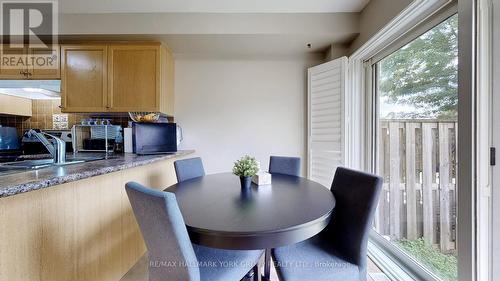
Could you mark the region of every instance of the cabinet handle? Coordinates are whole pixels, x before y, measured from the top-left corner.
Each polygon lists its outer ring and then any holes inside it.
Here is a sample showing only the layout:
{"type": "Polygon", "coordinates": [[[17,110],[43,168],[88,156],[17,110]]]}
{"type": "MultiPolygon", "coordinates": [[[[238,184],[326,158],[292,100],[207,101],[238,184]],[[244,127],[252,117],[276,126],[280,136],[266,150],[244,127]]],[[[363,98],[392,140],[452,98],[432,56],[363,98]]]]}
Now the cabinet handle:
{"type": "Polygon", "coordinates": [[[33,74],[29,72],[24,70],[22,70],[21,69],[20,74],[26,77],[27,78],[33,74]]]}

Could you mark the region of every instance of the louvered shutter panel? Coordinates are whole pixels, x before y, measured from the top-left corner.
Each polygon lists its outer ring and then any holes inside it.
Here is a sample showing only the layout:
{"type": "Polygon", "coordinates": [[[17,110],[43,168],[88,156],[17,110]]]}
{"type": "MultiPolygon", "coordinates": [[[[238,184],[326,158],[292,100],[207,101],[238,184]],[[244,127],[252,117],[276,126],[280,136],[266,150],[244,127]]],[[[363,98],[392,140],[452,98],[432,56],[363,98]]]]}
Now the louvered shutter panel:
{"type": "Polygon", "coordinates": [[[345,91],[347,75],[347,58],[343,57],[308,69],[308,178],[317,182],[330,188],[336,167],[345,165],[345,91]]]}

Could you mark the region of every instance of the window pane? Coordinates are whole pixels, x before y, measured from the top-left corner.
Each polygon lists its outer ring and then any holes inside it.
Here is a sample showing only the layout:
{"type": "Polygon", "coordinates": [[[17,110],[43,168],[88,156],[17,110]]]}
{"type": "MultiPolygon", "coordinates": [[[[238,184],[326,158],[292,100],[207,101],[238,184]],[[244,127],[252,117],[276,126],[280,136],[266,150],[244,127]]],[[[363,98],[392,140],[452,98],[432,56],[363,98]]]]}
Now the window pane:
{"type": "Polygon", "coordinates": [[[457,280],[456,237],[456,189],[457,105],[458,101],[457,88],[457,33],[458,35],[456,14],[376,64],[377,76],[377,100],[379,108],[377,158],[377,171],[384,179],[384,189],[379,205],[375,221],[375,230],[390,240],[393,245],[402,249],[417,261],[443,280],[457,280]]]}

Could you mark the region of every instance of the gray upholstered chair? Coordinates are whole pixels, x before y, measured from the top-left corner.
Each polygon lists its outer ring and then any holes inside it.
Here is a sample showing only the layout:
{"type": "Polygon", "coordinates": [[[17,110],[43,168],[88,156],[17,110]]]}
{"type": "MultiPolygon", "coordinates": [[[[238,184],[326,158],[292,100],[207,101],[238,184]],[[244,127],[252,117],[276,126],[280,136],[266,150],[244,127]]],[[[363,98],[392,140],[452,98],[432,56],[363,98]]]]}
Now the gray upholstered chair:
{"type": "Polygon", "coordinates": [[[198,157],[195,158],[185,159],[174,161],[174,165],[176,173],[177,181],[180,182],[194,178],[200,177],[205,175],[204,167],[203,166],[202,159],[198,157]]]}
{"type": "Polygon", "coordinates": [[[299,157],[292,157],[274,156],[270,156],[269,171],[269,173],[274,174],[280,174],[296,176],[300,176],[300,169],[301,161],[299,157]]]}
{"type": "Polygon", "coordinates": [[[135,216],[148,249],[149,265],[149,281],[183,280],[240,280],[256,265],[263,252],[259,250],[240,251],[236,250],[221,250],[201,246],[191,243],[185,224],[176,200],[175,194],[151,189],[134,182],[128,182],[125,187],[135,216]]]}
{"type": "Polygon", "coordinates": [[[329,225],[319,234],[305,241],[293,245],[276,248],[271,252],[276,262],[276,268],[280,280],[326,280],[331,281],[340,280],[344,281],[353,280],[366,280],[367,276],[366,266],[367,262],[367,247],[368,237],[382,184],[382,179],[377,176],[344,168],[337,168],[331,190],[337,202],[329,225]]]}

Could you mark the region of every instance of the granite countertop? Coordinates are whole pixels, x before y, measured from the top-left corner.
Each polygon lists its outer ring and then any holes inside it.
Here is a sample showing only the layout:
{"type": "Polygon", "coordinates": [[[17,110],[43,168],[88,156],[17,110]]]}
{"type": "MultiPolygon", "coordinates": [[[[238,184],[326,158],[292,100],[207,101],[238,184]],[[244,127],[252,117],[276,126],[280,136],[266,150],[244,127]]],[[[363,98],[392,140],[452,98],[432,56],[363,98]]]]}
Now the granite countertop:
{"type": "Polygon", "coordinates": [[[149,155],[145,155],[141,156],[133,154],[114,155],[110,159],[106,159],[62,166],[53,166],[36,170],[25,171],[16,173],[4,174],[3,176],[0,172],[0,198],[14,195],[74,181],[109,173],[140,166],[167,159],[185,156],[194,152],[194,150],[183,150],[173,154],[149,155]]]}

